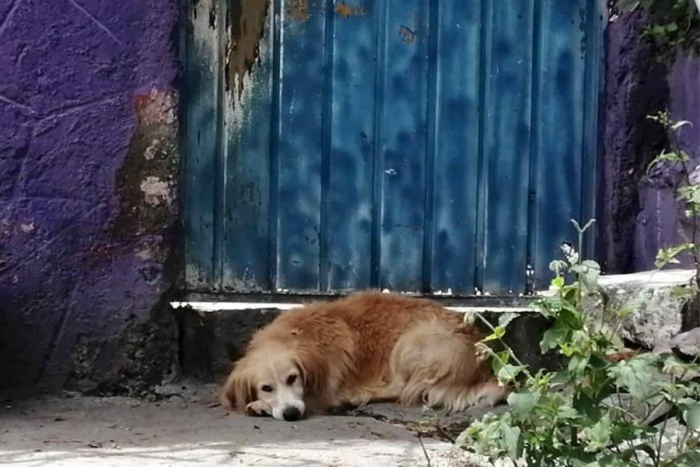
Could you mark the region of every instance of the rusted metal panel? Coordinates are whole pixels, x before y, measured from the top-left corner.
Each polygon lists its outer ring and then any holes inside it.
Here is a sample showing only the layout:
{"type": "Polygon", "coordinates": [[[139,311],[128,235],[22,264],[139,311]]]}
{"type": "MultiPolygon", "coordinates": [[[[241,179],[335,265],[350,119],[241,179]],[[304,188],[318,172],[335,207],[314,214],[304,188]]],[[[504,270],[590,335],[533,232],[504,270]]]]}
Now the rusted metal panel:
{"type": "Polygon", "coordinates": [[[561,241],[573,239],[568,219],[589,216],[593,205],[602,20],[601,2],[593,0],[401,0],[199,0],[190,5],[187,47],[186,191],[187,279],[189,288],[204,291],[324,293],[375,287],[411,292],[489,293],[518,295],[547,284],[547,265],[561,241]]]}

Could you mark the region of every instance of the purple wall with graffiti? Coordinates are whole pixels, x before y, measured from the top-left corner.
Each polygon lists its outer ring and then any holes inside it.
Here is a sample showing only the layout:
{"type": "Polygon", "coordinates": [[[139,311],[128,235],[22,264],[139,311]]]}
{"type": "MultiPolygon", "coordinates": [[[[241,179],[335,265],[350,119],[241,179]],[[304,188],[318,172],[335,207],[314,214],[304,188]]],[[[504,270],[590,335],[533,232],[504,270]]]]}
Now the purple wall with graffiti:
{"type": "Polygon", "coordinates": [[[178,167],[176,62],[178,0],[0,0],[0,376],[0,389],[71,385],[91,391],[133,392],[133,377],[156,381],[174,369],[177,327],[158,304],[174,278],[168,270],[176,209],[176,184],[178,167]]]}

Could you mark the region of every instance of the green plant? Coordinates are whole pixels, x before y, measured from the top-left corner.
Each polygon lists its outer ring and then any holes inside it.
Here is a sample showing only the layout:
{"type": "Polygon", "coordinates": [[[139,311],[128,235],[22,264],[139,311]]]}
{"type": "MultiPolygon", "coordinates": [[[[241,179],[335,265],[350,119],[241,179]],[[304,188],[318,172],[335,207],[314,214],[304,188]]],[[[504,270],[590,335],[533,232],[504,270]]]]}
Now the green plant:
{"type": "Polygon", "coordinates": [[[619,332],[622,321],[632,310],[618,310],[610,306],[610,299],[598,284],[599,264],[579,257],[584,234],[593,221],[582,228],[573,220],[579,236],[578,249],[565,252],[565,260],[552,262],[551,269],[556,273],[549,292],[534,303],[534,309],[553,323],[540,342],[542,352],[558,352],[566,363],[559,371],[534,373],[518,359],[502,340],[513,315],[505,315],[495,327],[478,314],[471,315],[471,319],[481,319],[492,331],[479,345],[480,351],[492,356],[495,373],[501,383],[511,385],[513,389],[507,400],[508,410],[501,414],[491,414],[470,426],[457,440],[460,445],[493,458],[523,459],[529,466],[568,466],[575,467],[620,466],[687,467],[700,465],[700,385],[686,377],[700,369],[696,364],[683,362],[673,355],[642,354],[620,359],[624,347],[619,332]],[[491,350],[490,341],[500,341],[505,350],[500,352],[491,350]],[[669,426],[677,422],[688,427],[671,433],[669,426]],[[572,274],[576,281],[566,283],[567,274],[572,274]],[[672,436],[673,446],[669,447],[664,439],[672,436]],[[601,303],[591,308],[591,303],[601,303]]]}
{"type": "Polygon", "coordinates": [[[647,11],[650,23],[645,29],[644,36],[659,46],[662,57],[668,57],[671,51],[678,46],[700,49],[700,6],[693,0],[612,0],[608,3],[612,9],[622,14],[634,11],[647,11]]]}

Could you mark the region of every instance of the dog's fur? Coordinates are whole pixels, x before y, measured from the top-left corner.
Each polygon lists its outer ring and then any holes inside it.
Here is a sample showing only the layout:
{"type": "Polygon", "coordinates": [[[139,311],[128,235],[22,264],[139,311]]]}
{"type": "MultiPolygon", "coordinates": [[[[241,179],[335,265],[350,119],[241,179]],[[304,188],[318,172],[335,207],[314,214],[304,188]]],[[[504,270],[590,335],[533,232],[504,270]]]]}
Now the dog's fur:
{"type": "Polygon", "coordinates": [[[271,415],[277,419],[299,419],[306,413],[316,413],[378,401],[393,401],[408,405],[426,404],[452,411],[458,411],[481,402],[493,405],[505,398],[508,391],[495,380],[488,360],[477,356],[474,345],[483,336],[474,326],[466,325],[461,314],[452,312],[430,300],[373,292],[363,292],[332,302],[315,303],[282,314],[271,324],[254,335],[243,358],[236,363],[222,390],[222,402],[227,408],[245,411],[252,415],[271,415]]]}

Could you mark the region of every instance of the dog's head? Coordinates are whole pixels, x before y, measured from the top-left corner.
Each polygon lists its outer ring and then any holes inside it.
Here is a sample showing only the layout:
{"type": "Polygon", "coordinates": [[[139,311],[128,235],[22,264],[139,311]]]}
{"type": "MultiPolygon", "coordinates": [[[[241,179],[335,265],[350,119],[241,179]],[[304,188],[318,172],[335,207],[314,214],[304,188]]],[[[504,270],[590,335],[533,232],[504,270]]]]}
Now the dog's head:
{"type": "Polygon", "coordinates": [[[248,404],[255,401],[260,401],[271,408],[270,415],[278,420],[295,421],[304,417],[306,410],[304,397],[310,388],[313,376],[302,362],[299,352],[286,348],[276,346],[252,349],[247,355],[237,362],[225,385],[223,394],[225,403],[233,408],[245,409],[248,404]]]}

